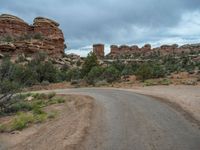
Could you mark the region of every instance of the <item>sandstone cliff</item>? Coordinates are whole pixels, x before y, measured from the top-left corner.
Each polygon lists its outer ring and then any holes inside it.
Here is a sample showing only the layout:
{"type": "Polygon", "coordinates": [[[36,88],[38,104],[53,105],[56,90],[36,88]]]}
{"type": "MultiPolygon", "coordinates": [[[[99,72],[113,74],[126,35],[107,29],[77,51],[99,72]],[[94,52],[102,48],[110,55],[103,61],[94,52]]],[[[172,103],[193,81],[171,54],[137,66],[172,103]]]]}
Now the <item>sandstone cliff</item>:
{"type": "Polygon", "coordinates": [[[42,51],[46,52],[50,57],[59,57],[63,55],[64,53],[65,46],[64,41],[64,37],[62,32],[59,28],[59,24],[56,22],[52,20],[46,18],[40,17],[35,18],[33,22],[33,25],[30,25],[19,18],[18,17],[6,14],[2,14],[1,16],[0,14],[0,53],[3,54],[8,54],[12,56],[16,56],[22,53],[26,54],[27,55],[31,55],[34,53],[42,51]]]}
{"type": "Polygon", "coordinates": [[[195,52],[199,51],[200,53],[200,44],[189,44],[181,46],[176,45],[178,44],[168,45],[163,45],[159,47],[155,48],[151,48],[151,45],[149,44],[147,44],[140,48],[136,45],[131,46],[125,45],[118,46],[116,45],[111,45],[110,47],[111,51],[109,55],[110,56],[117,56],[125,54],[138,54],[149,55],[156,52],[160,53],[161,55],[178,54],[185,53],[189,53],[193,51],[195,52]]]}

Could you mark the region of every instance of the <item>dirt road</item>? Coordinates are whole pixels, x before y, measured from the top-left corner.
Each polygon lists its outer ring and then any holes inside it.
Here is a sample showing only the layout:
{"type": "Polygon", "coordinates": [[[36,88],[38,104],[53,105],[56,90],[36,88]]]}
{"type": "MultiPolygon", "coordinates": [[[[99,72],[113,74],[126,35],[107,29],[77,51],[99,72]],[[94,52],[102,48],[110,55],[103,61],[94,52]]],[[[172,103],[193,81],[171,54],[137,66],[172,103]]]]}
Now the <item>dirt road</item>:
{"type": "Polygon", "coordinates": [[[93,125],[85,141],[79,149],[82,150],[200,150],[200,131],[197,125],[192,123],[188,120],[180,113],[173,108],[169,106],[165,103],[160,102],[152,98],[141,95],[128,91],[124,91],[113,89],[75,89],[71,90],[57,90],[58,93],[67,94],[65,93],[84,94],[89,95],[95,98],[97,107],[93,115],[93,125]]]}
{"type": "MultiPolygon", "coordinates": [[[[191,120],[186,117],[180,112],[166,103],[147,96],[137,94],[131,91],[128,91],[116,89],[90,89],[85,88],[83,89],[74,89],[54,90],[59,94],[69,94],[88,95],[94,97],[96,100],[94,106],[92,124],[89,132],[80,146],[78,146],[77,150],[200,150],[200,129],[198,124],[192,123],[191,120]]],[[[41,144],[49,139],[56,138],[51,136],[46,139],[47,136],[39,136],[41,137],[46,137],[38,139],[41,144]]],[[[37,143],[38,138],[32,138],[32,141],[29,143],[37,143]]],[[[53,145],[52,146],[50,142],[47,149],[51,149],[53,145]]],[[[58,136],[60,131],[55,129],[58,136]]],[[[58,146],[63,143],[58,143],[57,147],[58,146]]],[[[39,92],[45,92],[44,90],[39,92]]],[[[43,135],[42,131],[40,135],[43,135]]],[[[76,124],[71,124],[74,126],[76,124]]],[[[46,135],[47,133],[43,134],[46,135]]]]}

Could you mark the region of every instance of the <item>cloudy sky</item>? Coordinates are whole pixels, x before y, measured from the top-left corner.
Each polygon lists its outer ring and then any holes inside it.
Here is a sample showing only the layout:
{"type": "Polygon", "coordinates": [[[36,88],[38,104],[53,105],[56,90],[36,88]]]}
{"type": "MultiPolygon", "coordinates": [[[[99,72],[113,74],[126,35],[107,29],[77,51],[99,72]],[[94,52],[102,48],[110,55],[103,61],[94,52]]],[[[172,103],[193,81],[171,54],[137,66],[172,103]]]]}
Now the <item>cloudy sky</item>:
{"type": "Polygon", "coordinates": [[[189,43],[200,43],[200,0],[97,0],[99,1],[91,0],[33,0],[35,1],[27,0],[0,0],[0,13],[9,13],[20,17],[31,24],[33,19],[37,16],[44,16],[55,20],[60,23],[60,28],[63,30],[66,42],[68,46],[68,52],[75,52],[84,55],[86,54],[93,43],[106,43],[106,50],[109,51],[107,47],[111,44],[137,44],[141,46],[145,43],[149,43],[155,46],[162,44],[171,44],[176,43],[180,44],[189,43]]]}

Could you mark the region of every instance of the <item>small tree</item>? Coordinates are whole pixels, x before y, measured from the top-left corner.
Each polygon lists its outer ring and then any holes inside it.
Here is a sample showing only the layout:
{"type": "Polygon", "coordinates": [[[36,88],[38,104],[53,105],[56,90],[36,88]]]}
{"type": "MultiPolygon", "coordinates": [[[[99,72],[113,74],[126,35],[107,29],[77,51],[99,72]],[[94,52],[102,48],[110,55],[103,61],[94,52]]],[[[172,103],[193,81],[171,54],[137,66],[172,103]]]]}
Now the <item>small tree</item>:
{"type": "Polygon", "coordinates": [[[0,111],[4,111],[13,103],[12,98],[15,93],[20,91],[21,87],[20,82],[16,80],[15,79],[15,74],[17,69],[15,65],[14,64],[10,62],[9,58],[5,58],[0,66],[0,111]]]}
{"type": "Polygon", "coordinates": [[[93,67],[98,66],[98,60],[96,56],[93,52],[90,52],[86,58],[84,63],[82,67],[82,77],[88,76],[87,75],[93,67]]]}

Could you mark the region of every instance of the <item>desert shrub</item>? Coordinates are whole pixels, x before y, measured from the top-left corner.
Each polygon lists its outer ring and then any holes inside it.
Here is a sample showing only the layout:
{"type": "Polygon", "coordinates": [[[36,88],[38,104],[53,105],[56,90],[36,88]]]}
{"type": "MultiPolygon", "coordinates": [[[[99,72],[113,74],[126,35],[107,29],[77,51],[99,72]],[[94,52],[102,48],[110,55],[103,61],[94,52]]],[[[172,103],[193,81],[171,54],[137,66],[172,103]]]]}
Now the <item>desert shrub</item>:
{"type": "Polygon", "coordinates": [[[19,92],[20,88],[20,86],[17,82],[8,80],[7,78],[6,80],[2,80],[0,83],[0,112],[6,111],[11,104],[13,103],[12,99],[15,93],[19,92]]]}
{"type": "Polygon", "coordinates": [[[97,81],[95,84],[95,86],[99,87],[102,86],[106,86],[110,84],[104,79],[104,80],[97,81]]]}
{"type": "Polygon", "coordinates": [[[18,102],[14,104],[9,107],[8,111],[11,113],[12,111],[12,113],[20,111],[29,111],[33,109],[33,107],[30,103],[24,102],[18,102]]]}
{"type": "Polygon", "coordinates": [[[160,80],[156,79],[149,79],[144,81],[144,86],[148,86],[161,85],[170,85],[171,83],[172,82],[168,79],[158,79],[160,80]]]}
{"type": "Polygon", "coordinates": [[[57,103],[65,103],[65,100],[61,98],[57,98],[57,103]]]}
{"type": "Polygon", "coordinates": [[[73,80],[77,80],[81,79],[82,74],[81,76],[81,70],[78,68],[74,68],[70,70],[66,73],[66,80],[69,81],[73,80]]]}
{"type": "Polygon", "coordinates": [[[56,96],[56,93],[54,92],[52,92],[48,94],[48,99],[50,99],[56,96]]]}
{"type": "Polygon", "coordinates": [[[6,125],[2,124],[0,124],[0,133],[3,132],[5,132],[7,130],[6,125]]]}
{"type": "Polygon", "coordinates": [[[41,84],[43,86],[47,86],[51,83],[48,81],[42,81],[41,84]]]}
{"type": "Polygon", "coordinates": [[[33,35],[34,40],[35,39],[42,40],[43,38],[42,34],[41,33],[37,33],[33,35]]]}
{"type": "Polygon", "coordinates": [[[164,67],[160,64],[156,63],[153,63],[149,65],[152,67],[152,78],[158,78],[166,76],[165,75],[165,71],[164,67]]]}
{"type": "Polygon", "coordinates": [[[176,60],[175,56],[167,55],[169,56],[164,56],[166,57],[162,58],[163,60],[163,64],[165,68],[166,74],[169,74],[175,72],[179,72],[181,69],[181,63],[177,58],[176,60]]]}
{"type": "Polygon", "coordinates": [[[16,62],[18,63],[26,61],[26,59],[24,55],[22,54],[20,54],[20,56],[19,54],[16,62]]]}
{"type": "Polygon", "coordinates": [[[110,83],[115,81],[120,78],[120,72],[113,66],[109,66],[107,67],[106,67],[102,75],[102,78],[106,80],[106,81],[110,83]]]}
{"type": "Polygon", "coordinates": [[[144,86],[153,86],[159,84],[155,81],[150,79],[144,81],[144,86]]]}
{"type": "Polygon", "coordinates": [[[53,62],[48,61],[44,61],[45,59],[45,55],[41,54],[38,54],[35,59],[28,63],[28,65],[26,67],[28,68],[29,74],[31,74],[33,78],[34,79],[40,83],[44,82],[42,81],[47,81],[51,83],[53,83],[58,82],[59,78],[59,70],[51,63],[53,62]]]}
{"type": "Polygon", "coordinates": [[[33,114],[37,115],[41,114],[45,114],[45,113],[39,106],[35,106],[32,111],[33,111],[33,114]]]}
{"type": "Polygon", "coordinates": [[[153,74],[153,70],[151,66],[149,64],[145,63],[141,65],[138,69],[136,73],[137,78],[141,79],[143,81],[147,79],[148,79],[152,78],[153,74]]]}
{"type": "Polygon", "coordinates": [[[159,84],[164,85],[170,85],[172,83],[171,80],[167,79],[163,79],[159,81],[159,84]]]}
{"type": "Polygon", "coordinates": [[[104,70],[103,68],[99,66],[96,66],[92,68],[88,74],[86,78],[87,83],[92,84],[96,84],[94,83],[98,81],[99,79],[100,81],[100,78],[104,70]]]}
{"type": "Polygon", "coordinates": [[[91,52],[92,53],[89,53],[84,62],[82,68],[81,72],[82,76],[83,77],[87,76],[87,75],[93,67],[98,66],[98,60],[95,54],[91,52]]]}
{"type": "Polygon", "coordinates": [[[13,121],[11,127],[12,132],[14,130],[21,130],[27,127],[29,123],[33,123],[34,122],[34,118],[33,114],[21,113],[19,113],[13,121]]]}
{"type": "Polygon", "coordinates": [[[138,65],[137,67],[136,64],[129,64],[131,65],[126,65],[123,69],[121,73],[121,75],[124,75],[122,76],[127,75],[133,75],[137,69],[138,65]]]}
{"type": "Polygon", "coordinates": [[[13,42],[14,40],[11,36],[7,36],[2,40],[5,42],[13,42]]]}
{"type": "Polygon", "coordinates": [[[110,65],[112,66],[118,70],[118,71],[122,72],[125,66],[126,65],[119,60],[116,61],[115,61],[110,65]]]}
{"type": "Polygon", "coordinates": [[[48,95],[47,95],[43,93],[38,93],[31,95],[36,99],[41,100],[48,99],[48,95]]]}
{"type": "Polygon", "coordinates": [[[46,113],[42,113],[42,114],[35,115],[34,118],[34,123],[41,123],[47,120],[48,116],[46,113]]]}

